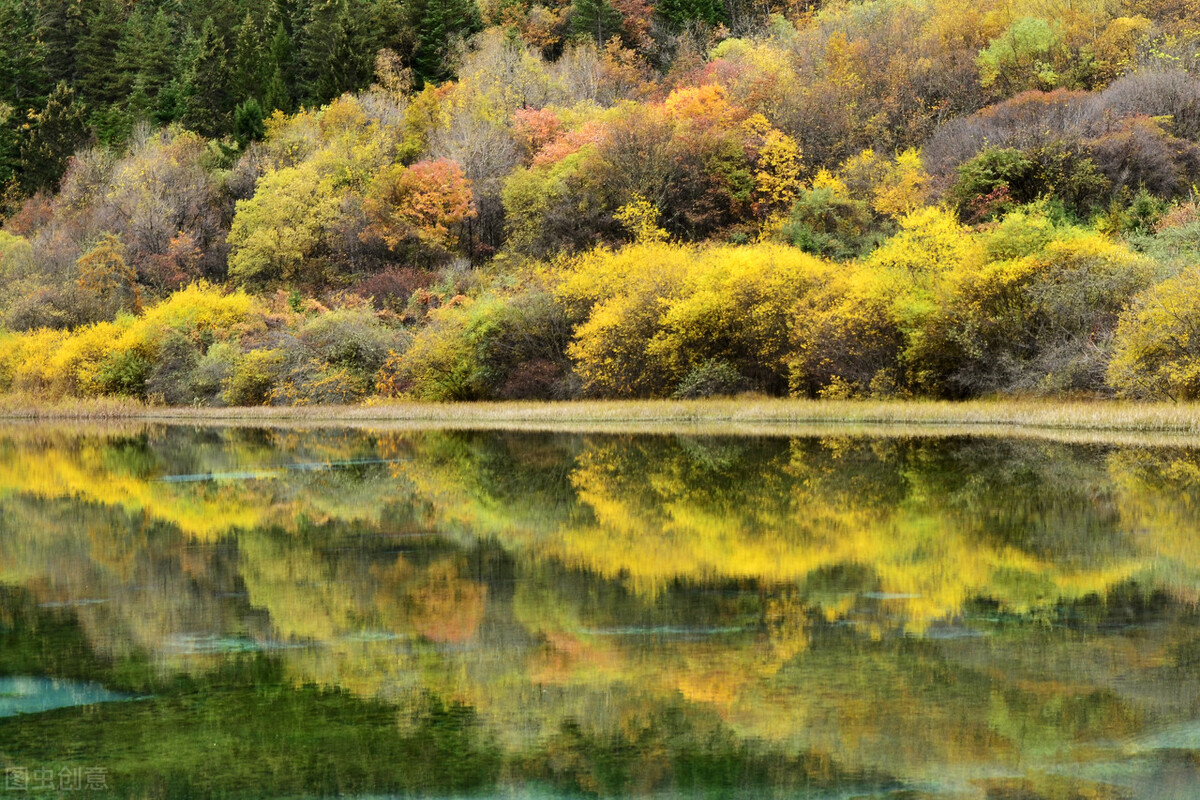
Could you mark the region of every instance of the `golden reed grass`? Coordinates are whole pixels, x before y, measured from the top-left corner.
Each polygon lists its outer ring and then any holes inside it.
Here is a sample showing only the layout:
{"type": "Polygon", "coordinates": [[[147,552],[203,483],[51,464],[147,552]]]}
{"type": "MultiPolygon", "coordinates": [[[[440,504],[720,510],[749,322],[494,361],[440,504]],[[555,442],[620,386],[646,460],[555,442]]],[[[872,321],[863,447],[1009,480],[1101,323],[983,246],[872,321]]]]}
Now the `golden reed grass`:
{"type": "Polygon", "coordinates": [[[749,427],[766,430],[803,426],[887,427],[892,426],[946,427],[961,430],[1002,427],[1017,430],[1112,431],[1200,435],[1200,404],[1143,403],[1108,400],[997,399],[958,402],[914,400],[812,400],[769,398],[757,396],[699,400],[601,400],[594,401],[430,403],[386,401],[358,405],[207,408],[153,406],[123,398],[72,399],[45,401],[32,396],[0,395],[0,420],[134,420],[152,422],[252,424],[293,422],[335,424],[392,423],[542,429],[620,426],[749,427]]]}

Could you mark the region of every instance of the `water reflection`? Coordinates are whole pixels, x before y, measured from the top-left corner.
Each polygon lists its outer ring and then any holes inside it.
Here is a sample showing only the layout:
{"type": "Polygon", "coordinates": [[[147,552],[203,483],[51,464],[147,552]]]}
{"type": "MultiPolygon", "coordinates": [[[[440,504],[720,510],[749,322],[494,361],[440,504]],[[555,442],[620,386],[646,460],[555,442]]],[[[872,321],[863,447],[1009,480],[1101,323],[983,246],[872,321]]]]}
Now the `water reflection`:
{"type": "Polygon", "coordinates": [[[1024,798],[1189,797],[1200,782],[1200,518],[1200,452],[1186,448],[1114,446],[974,438],[735,438],[152,428],[112,432],[30,427],[0,431],[0,674],[83,681],[141,697],[135,702],[69,708],[0,722],[0,759],[7,765],[108,764],[113,793],[128,796],[289,796],[301,794],[516,792],[527,793],[1024,798]]]}

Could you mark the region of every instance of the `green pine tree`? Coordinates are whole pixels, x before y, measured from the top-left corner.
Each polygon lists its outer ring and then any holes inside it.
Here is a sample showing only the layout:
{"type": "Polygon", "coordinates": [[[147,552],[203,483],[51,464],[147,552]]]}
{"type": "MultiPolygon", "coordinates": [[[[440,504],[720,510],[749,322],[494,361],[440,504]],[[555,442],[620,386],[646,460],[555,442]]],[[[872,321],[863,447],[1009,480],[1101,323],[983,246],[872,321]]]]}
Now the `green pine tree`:
{"type": "MultiPolygon", "coordinates": [[[[175,0],[178,4],[178,11],[173,14],[183,28],[198,32],[202,29],[206,21],[211,20],[218,33],[228,41],[239,22],[247,6],[240,3],[235,6],[235,0],[175,0]]],[[[255,3],[248,7],[254,7],[255,3]]]]}
{"type": "MultiPolygon", "coordinates": [[[[19,194],[18,176],[20,165],[19,151],[20,147],[20,140],[18,136],[18,112],[11,105],[0,103],[0,194],[19,194]]],[[[0,205],[0,215],[8,210],[0,205]]]]}
{"type": "Polygon", "coordinates": [[[138,78],[144,53],[149,24],[146,9],[138,5],[131,13],[117,47],[115,58],[116,78],[120,95],[125,98],[130,95],[138,78]]]}
{"type": "Polygon", "coordinates": [[[138,118],[129,110],[125,104],[114,104],[100,107],[89,115],[88,123],[100,144],[110,148],[118,148],[127,141],[138,118]]]}
{"type": "Polygon", "coordinates": [[[724,8],[714,0],[661,0],[655,8],[656,15],[674,29],[681,29],[692,22],[701,22],[711,25],[716,25],[724,20],[724,8]]]}
{"type": "Polygon", "coordinates": [[[160,124],[168,124],[182,119],[187,112],[188,86],[186,75],[181,74],[170,81],[160,90],[151,105],[151,119],[160,124]]]}
{"type": "Polygon", "coordinates": [[[52,189],[61,177],[67,161],[88,138],[88,129],[84,109],[77,99],[74,90],[61,81],[50,94],[43,109],[31,117],[31,124],[21,141],[19,168],[21,187],[27,193],[52,189]]]}
{"type": "Polygon", "coordinates": [[[164,9],[152,13],[148,7],[137,6],[130,16],[117,49],[115,61],[120,96],[128,98],[134,91],[136,85],[140,84],[141,90],[149,100],[153,100],[161,88],[170,80],[174,70],[174,47],[170,21],[164,9]]]}
{"type": "Polygon", "coordinates": [[[373,44],[366,32],[367,24],[362,18],[363,6],[350,0],[315,0],[308,8],[307,18],[299,38],[298,56],[300,81],[300,94],[310,103],[321,104],[345,92],[364,88],[369,83],[374,52],[373,44]]]}
{"type": "Polygon", "coordinates": [[[249,142],[261,140],[265,136],[264,117],[262,107],[256,99],[251,98],[237,106],[234,113],[233,134],[240,148],[244,148],[249,142]]]}
{"type": "Polygon", "coordinates": [[[482,22],[478,7],[473,0],[419,0],[411,6],[412,26],[416,33],[416,44],[413,51],[411,66],[418,88],[426,83],[439,83],[452,77],[452,72],[447,63],[450,42],[456,37],[466,37],[482,29],[482,22]]]}
{"type": "Polygon", "coordinates": [[[306,0],[270,0],[263,26],[264,30],[275,32],[281,27],[289,43],[294,37],[299,35],[299,31],[303,27],[307,12],[306,0]]]}
{"type": "Polygon", "coordinates": [[[388,48],[400,52],[398,44],[407,38],[408,15],[405,0],[359,0],[365,4],[364,18],[370,21],[370,27],[378,43],[378,48],[388,48]]]}
{"type": "Polygon", "coordinates": [[[124,30],[125,20],[124,6],[118,0],[99,0],[87,16],[87,30],[78,43],[76,57],[79,76],[74,85],[84,103],[96,110],[123,99],[117,77],[117,54],[124,30]]]}
{"type": "Polygon", "coordinates": [[[86,29],[85,0],[41,0],[38,22],[38,38],[43,46],[46,79],[53,84],[62,81],[73,82],[77,76],[76,51],[86,29]]]}
{"type": "Polygon", "coordinates": [[[235,97],[244,99],[261,96],[270,77],[266,72],[266,60],[263,55],[264,45],[260,29],[251,14],[247,13],[234,33],[232,89],[235,97]]]}
{"type": "Polygon", "coordinates": [[[171,23],[168,14],[160,8],[151,19],[145,35],[139,68],[139,78],[144,85],[146,94],[152,101],[156,100],[159,93],[171,80],[176,70],[176,51],[171,23]]]}
{"type": "Polygon", "coordinates": [[[578,34],[591,36],[600,47],[613,36],[621,34],[623,19],[618,11],[606,0],[573,0],[572,26],[578,34]]]}
{"type": "Polygon", "coordinates": [[[184,76],[184,84],[182,101],[184,125],[206,136],[219,137],[231,131],[232,96],[228,49],[224,39],[211,19],[206,19],[192,46],[184,76]]]}
{"type": "Polygon", "coordinates": [[[291,95],[287,87],[287,83],[280,68],[277,64],[272,71],[264,89],[264,103],[268,113],[273,113],[276,109],[289,113],[294,107],[291,95]]]}
{"type": "Polygon", "coordinates": [[[275,31],[264,53],[263,67],[266,83],[262,98],[266,109],[271,110],[279,109],[290,113],[295,107],[295,102],[298,96],[296,88],[292,40],[284,21],[282,8],[276,3],[268,20],[274,19],[273,26],[267,29],[275,31]]]}
{"type": "Polygon", "coordinates": [[[323,93],[332,98],[346,92],[364,90],[370,83],[373,73],[373,63],[378,44],[371,34],[372,21],[367,17],[367,7],[359,0],[339,0],[337,13],[331,31],[330,52],[331,57],[325,73],[323,93]]]}
{"type": "Polygon", "coordinates": [[[38,36],[38,14],[33,0],[0,0],[0,68],[0,102],[10,103],[15,109],[39,108],[44,101],[47,88],[44,66],[44,47],[38,36]]]}
{"type": "Polygon", "coordinates": [[[127,113],[132,122],[154,119],[154,104],[149,96],[142,76],[138,75],[130,91],[126,104],[127,113]]]}

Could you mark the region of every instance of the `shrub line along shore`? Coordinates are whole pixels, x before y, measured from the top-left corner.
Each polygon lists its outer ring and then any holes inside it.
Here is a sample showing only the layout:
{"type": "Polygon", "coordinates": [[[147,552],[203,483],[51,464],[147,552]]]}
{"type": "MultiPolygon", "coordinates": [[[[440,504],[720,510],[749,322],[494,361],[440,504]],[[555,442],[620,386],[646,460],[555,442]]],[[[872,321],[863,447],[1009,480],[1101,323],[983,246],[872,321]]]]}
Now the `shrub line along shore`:
{"type": "Polygon", "coordinates": [[[1001,428],[1015,432],[1037,430],[1200,434],[1200,404],[1141,403],[1104,400],[982,400],[958,402],[913,400],[822,400],[750,398],[691,400],[622,400],[539,402],[480,402],[444,403],[384,402],[355,405],[205,408],[155,406],[116,397],[48,402],[13,396],[0,399],[0,420],[116,420],[193,424],[250,424],[297,423],[362,425],[368,423],[408,423],[428,427],[540,429],[605,429],[684,426],[729,428],[739,426],[781,433],[794,426],[827,426],[865,429],[895,426],[942,427],[965,431],[1001,428]]]}

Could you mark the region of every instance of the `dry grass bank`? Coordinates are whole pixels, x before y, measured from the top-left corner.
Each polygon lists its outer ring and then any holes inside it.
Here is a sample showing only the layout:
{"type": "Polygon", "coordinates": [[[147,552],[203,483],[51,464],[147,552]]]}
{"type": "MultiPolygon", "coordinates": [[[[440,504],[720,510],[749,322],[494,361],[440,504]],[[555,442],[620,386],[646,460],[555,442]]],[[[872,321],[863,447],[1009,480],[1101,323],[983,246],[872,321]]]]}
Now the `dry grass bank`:
{"type": "Polygon", "coordinates": [[[987,400],[963,402],[921,401],[821,401],[749,397],[688,401],[660,400],[419,404],[395,402],[350,406],[207,408],[149,406],[135,401],[112,398],[44,402],[30,397],[0,396],[0,420],[131,420],[148,422],[249,424],[302,423],[328,425],[377,423],[382,425],[407,423],[419,426],[496,427],[511,429],[582,429],[683,427],[744,428],[782,433],[793,427],[840,426],[856,429],[893,426],[926,428],[1040,430],[1189,434],[1200,436],[1200,404],[1172,404],[1069,400],[987,400]]]}

